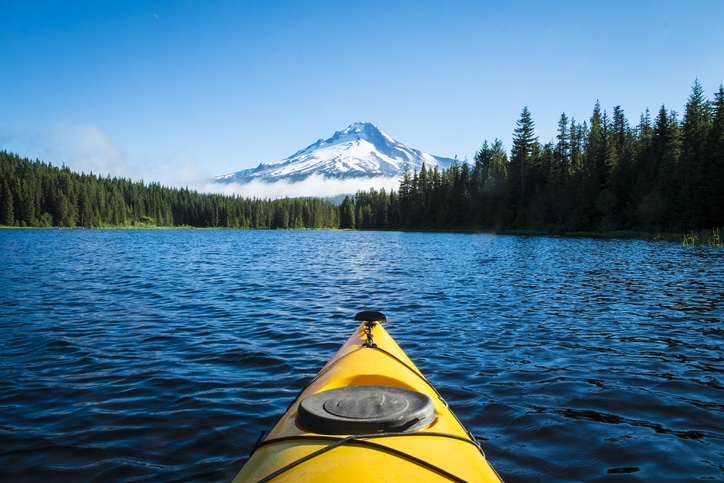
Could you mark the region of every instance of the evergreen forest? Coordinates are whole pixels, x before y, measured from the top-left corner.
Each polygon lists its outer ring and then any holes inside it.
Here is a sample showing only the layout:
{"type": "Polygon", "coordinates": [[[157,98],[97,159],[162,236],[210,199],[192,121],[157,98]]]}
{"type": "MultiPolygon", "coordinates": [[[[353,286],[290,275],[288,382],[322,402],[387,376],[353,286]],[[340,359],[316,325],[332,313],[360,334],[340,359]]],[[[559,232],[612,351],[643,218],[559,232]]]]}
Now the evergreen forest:
{"type": "Polygon", "coordinates": [[[81,227],[85,228],[116,227],[216,227],[263,229],[339,228],[339,208],[334,203],[318,199],[296,199],[262,200],[212,194],[203,194],[187,189],[166,188],[156,183],[146,184],[125,179],[103,177],[91,174],[76,174],[66,167],[60,168],[5,152],[0,152],[0,225],[27,227],[81,227]]]}
{"type": "Polygon", "coordinates": [[[653,118],[647,110],[633,128],[619,105],[610,114],[597,103],[589,120],[580,123],[562,113],[559,119],[556,140],[543,144],[539,142],[531,112],[525,106],[516,125],[509,154],[500,140],[485,141],[475,155],[473,164],[457,163],[445,171],[435,168],[405,173],[397,193],[371,191],[357,194],[353,211],[342,205],[341,220],[343,225],[366,229],[404,229],[522,231],[549,233],[612,232],[681,233],[724,226],[724,89],[720,86],[713,102],[707,100],[697,79],[694,84],[681,121],[677,112],[662,106],[653,118]]]}
{"type": "Polygon", "coordinates": [[[328,228],[402,230],[528,231],[542,233],[597,233],[612,232],[679,233],[724,227],[724,89],[721,85],[712,102],[707,99],[697,79],[681,116],[663,105],[653,117],[647,109],[633,127],[619,105],[610,114],[596,102],[591,117],[581,123],[563,113],[558,120],[556,139],[544,144],[538,140],[531,111],[525,106],[514,129],[510,153],[499,139],[483,142],[472,163],[458,162],[445,169],[423,167],[420,171],[405,170],[398,191],[375,190],[361,191],[337,204],[327,200],[308,198],[265,200],[203,193],[99,175],[74,173],[70,169],[30,160],[8,152],[0,151],[0,225],[38,227],[93,227],[174,226],[273,229],[328,228]]]}

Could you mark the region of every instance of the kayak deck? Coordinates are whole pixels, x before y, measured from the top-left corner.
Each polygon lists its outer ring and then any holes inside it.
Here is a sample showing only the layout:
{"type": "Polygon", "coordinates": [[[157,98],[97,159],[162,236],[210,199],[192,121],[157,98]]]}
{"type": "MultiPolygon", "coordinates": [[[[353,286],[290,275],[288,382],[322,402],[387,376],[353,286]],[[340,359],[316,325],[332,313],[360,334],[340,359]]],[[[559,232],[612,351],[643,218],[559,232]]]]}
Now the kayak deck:
{"type": "Polygon", "coordinates": [[[361,312],[355,319],[364,321],[312,381],[305,387],[264,440],[257,444],[250,458],[235,478],[234,482],[365,481],[501,481],[478,444],[457,419],[439,394],[380,324],[385,316],[378,312],[361,312]]]}

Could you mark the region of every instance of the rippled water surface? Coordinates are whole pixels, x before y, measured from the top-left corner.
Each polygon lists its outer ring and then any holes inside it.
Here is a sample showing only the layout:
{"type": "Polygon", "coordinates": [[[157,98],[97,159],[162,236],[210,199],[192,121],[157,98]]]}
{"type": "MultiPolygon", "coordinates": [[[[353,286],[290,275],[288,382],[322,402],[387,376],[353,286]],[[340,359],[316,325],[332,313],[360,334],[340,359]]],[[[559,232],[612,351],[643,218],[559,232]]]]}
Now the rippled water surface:
{"type": "Polygon", "coordinates": [[[484,235],[309,231],[0,230],[0,481],[228,481],[235,475],[262,430],[268,430],[300,389],[357,327],[352,316],[361,309],[380,309],[388,315],[388,330],[447,400],[462,421],[481,441],[488,457],[506,481],[683,481],[724,479],[724,250],[639,241],[541,238],[484,235]]]}

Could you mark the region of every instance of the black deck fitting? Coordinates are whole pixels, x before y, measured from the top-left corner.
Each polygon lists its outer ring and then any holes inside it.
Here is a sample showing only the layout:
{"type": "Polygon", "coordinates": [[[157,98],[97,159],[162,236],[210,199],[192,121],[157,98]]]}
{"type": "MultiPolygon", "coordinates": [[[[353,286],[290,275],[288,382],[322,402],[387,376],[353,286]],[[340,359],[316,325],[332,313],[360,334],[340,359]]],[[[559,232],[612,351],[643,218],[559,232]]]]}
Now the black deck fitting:
{"type": "Polygon", "coordinates": [[[374,322],[386,322],[386,316],[382,312],[376,311],[363,311],[356,314],[354,319],[357,321],[374,322]]]}

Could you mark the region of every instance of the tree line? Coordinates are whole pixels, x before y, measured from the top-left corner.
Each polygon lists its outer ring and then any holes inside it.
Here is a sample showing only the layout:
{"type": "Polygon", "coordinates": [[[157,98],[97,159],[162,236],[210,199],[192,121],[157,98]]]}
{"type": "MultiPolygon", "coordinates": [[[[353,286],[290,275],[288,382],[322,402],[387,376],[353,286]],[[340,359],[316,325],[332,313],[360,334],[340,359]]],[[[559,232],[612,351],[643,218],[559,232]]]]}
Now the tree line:
{"type": "Polygon", "coordinates": [[[554,233],[631,231],[680,233],[724,226],[724,89],[720,86],[713,102],[707,100],[697,79],[694,84],[681,121],[677,112],[662,106],[652,120],[649,110],[640,116],[638,124],[632,128],[620,105],[610,114],[597,103],[589,120],[580,123],[563,113],[559,118],[556,139],[542,145],[535,133],[535,124],[528,108],[524,107],[514,130],[510,155],[499,139],[483,143],[472,164],[456,162],[448,169],[423,168],[418,172],[404,172],[398,193],[372,190],[358,193],[354,199],[345,200],[341,210],[342,223],[364,229],[523,230],[554,233]]]}
{"type": "Polygon", "coordinates": [[[57,167],[38,161],[34,162],[11,153],[0,151],[0,225],[30,227],[81,227],[85,228],[150,226],[169,227],[174,226],[272,229],[333,228],[339,227],[339,207],[330,201],[303,198],[271,200],[253,199],[215,194],[203,194],[187,189],[168,188],[155,183],[134,182],[128,179],[105,177],[92,174],[76,174],[66,167],[57,167]]]}
{"type": "Polygon", "coordinates": [[[246,228],[338,228],[348,229],[533,231],[550,233],[631,231],[684,233],[694,230],[724,227],[724,88],[720,86],[713,102],[707,100],[697,79],[685,107],[683,118],[663,105],[653,119],[648,109],[633,128],[619,105],[610,114],[596,102],[591,118],[581,123],[561,113],[555,140],[544,144],[538,140],[531,112],[525,106],[514,130],[510,154],[499,139],[484,142],[471,163],[457,161],[447,169],[421,167],[421,171],[404,170],[398,190],[363,190],[337,204],[327,200],[308,198],[267,200],[199,193],[195,191],[71,171],[0,151],[0,225],[42,227],[180,226],[246,228]]]}

